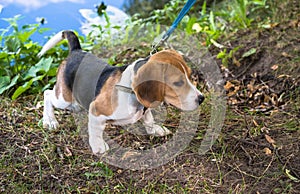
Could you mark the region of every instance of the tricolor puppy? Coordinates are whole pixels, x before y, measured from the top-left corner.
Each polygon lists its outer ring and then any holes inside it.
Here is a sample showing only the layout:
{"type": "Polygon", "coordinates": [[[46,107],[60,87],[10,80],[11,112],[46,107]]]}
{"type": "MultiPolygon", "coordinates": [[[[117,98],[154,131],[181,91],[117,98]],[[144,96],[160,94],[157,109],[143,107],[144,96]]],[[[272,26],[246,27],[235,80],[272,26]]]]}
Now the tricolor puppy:
{"type": "Polygon", "coordinates": [[[117,67],[109,66],[104,61],[89,53],[82,51],[78,38],[72,31],[62,31],[57,34],[46,43],[39,55],[40,57],[48,50],[64,39],[68,39],[69,49],[69,56],[62,63],[59,68],[57,75],[57,82],[53,90],[45,90],[44,98],[43,126],[47,128],[58,128],[58,123],[54,115],[54,108],[67,109],[77,109],[78,105],[89,111],[88,124],[89,143],[94,154],[103,153],[109,149],[108,144],[104,141],[102,136],[107,122],[118,125],[130,124],[142,119],[147,133],[152,135],[163,136],[171,133],[168,129],[155,124],[150,108],[158,107],[163,101],[182,110],[188,111],[196,109],[205,99],[201,93],[189,80],[191,71],[180,54],[173,50],[163,50],[147,58],[138,60],[127,66],[117,67]]]}

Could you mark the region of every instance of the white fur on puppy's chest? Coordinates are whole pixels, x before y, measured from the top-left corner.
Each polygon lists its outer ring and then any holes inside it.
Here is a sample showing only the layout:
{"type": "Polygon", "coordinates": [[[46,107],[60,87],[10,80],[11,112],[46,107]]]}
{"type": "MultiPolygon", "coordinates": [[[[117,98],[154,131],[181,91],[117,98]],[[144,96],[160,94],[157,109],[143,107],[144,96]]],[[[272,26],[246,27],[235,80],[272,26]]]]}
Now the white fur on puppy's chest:
{"type": "Polygon", "coordinates": [[[122,76],[117,86],[127,87],[129,91],[125,91],[117,89],[118,91],[117,95],[118,97],[118,105],[112,115],[108,116],[107,117],[108,120],[114,120],[113,123],[118,125],[129,124],[133,123],[140,119],[142,117],[143,113],[143,108],[144,108],[138,101],[134,93],[130,92],[132,76],[133,72],[134,65],[129,65],[126,69],[122,74],[122,76]]]}

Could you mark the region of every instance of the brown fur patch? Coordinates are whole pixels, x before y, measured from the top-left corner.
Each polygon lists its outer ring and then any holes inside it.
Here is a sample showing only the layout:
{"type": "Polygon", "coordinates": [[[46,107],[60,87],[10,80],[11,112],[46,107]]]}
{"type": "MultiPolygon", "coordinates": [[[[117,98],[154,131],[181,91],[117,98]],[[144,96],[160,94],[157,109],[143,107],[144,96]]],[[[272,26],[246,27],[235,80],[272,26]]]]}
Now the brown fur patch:
{"type": "Polygon", "coordinates": [[[89,110],[93,115],[97,116],[102,115],[107,116],[112,115],[114,111],[118,105],[117,96],[117,91],[115,87],[116,83],[118,83],[121,77],[121,71],[119,71],[107,79],[100,92],[96,97],[96,98],[91,104],[89,110]]]}
{"type": "Polygon", "coordinates": [[[155,107],[159,105],[164,99],[164,76],[163,78],[164,67],[155,61],[148,61],[147,63],[138,70],[137,74],[134,78],[132,85],[132,89],[133,88],[138,100],[144,106],[148,108],[151,107],[155,107]]]}
{"type": "Polygon", "coordinates": [[[186,76],[189,78],[191,74],[191,70],[187,65],[183,58],[180,54],[173,50],[165,50],[157,53],[150,57],[149,61],[138,70],[133,80],[132,87],[140,103],[147,107],[155,107],[159,105],[163,101],[172,104],[177,107],[181,107],[181,103],[183,99],[185,99],[190,89],[190,87],[187,81],[186,76]],[[176,86],[175,82],[179,82],[182,84],[180,86],[176,86]]]}
{"type": "Polygon", "coordinates": [[[58,70],[57,77],[57,81],[55,87],[55,91],[56,97],[57,99],[60,95],[62,93],[64,100],[68,102],[72,102],[72,93],[70,89],[66,86],[63,75],[66,67],[66,61],[63,61],[59,67],[58,70]]]}
{"type": "Polygon", "coordinates": [[[191,74],[191,70],[187,65],[183,58],[179,53],[174,50],[164,50],[159,52],[154,54],[154,55],[150,57],[149,61],[160,61],[158,62],[169,64],[174,66],[180,70],[180,71],[184,73],[186,72],[189,77],[190,77],[191,74]]]}

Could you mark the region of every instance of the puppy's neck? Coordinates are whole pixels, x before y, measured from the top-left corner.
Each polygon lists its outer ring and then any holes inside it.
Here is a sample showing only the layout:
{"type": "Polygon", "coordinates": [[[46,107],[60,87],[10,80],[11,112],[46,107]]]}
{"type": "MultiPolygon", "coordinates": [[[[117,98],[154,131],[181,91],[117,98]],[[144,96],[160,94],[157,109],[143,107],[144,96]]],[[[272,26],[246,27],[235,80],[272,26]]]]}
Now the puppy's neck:
{"type": "Polygon", "coordinates": [[[137,60],[132,64],[128,66],[122,74],[122,76],[120,82],[116,85],[119,90],[130,92],[128,91],[133,92],[131,84],[132,84],[133,79],[134,75],[140,67],[146,63],[148,61],[149,57],[147,58],[142,58],[137,60]]]}
{"type": "Polygon", "coordinates": [[[133,91],[131,87],[132,80],[133,74],[133,68],[135,68],[131,65],[129,66],[128,66],[122,74],[121,78],[119,82],[119,83],[116,84],[116,88],[121,91],[123,91],[129,93],[133,93],[133,91]]]}

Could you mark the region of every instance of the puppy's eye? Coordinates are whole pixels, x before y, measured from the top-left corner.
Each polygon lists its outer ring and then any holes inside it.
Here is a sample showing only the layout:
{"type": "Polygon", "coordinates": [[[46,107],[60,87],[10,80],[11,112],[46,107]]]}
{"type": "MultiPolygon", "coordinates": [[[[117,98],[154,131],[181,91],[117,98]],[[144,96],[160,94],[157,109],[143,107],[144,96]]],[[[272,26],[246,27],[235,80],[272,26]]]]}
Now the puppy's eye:
{"type": "Polygon", "coordinates": [[[174,85],[178,87],[180,87],[184,85],[184,81],[183,80],[179,80],[181,81],[173,82],[173,86],[174,85]]]}

